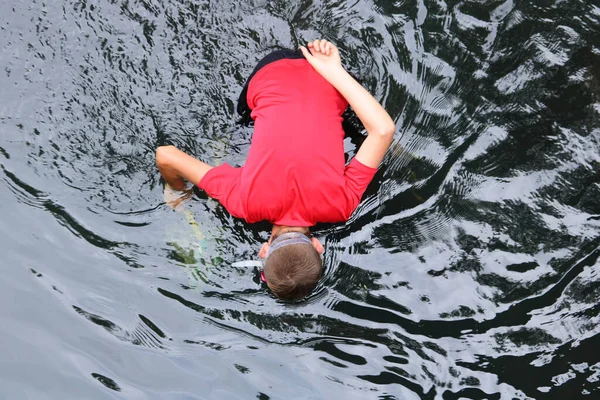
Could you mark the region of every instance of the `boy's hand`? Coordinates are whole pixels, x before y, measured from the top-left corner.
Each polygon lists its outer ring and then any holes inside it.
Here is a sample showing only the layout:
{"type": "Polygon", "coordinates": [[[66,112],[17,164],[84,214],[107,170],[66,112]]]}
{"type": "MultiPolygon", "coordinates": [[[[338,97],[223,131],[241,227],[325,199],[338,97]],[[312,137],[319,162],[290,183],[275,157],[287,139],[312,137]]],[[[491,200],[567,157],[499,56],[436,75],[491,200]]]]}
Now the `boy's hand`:
{"type": "Polygon", "coordinates": [[[316,71],[327,79],[327,75],[334,73],[342,67],[339,52],[336,46],[324,39],[320,40],[316,40],[308,43],[308,49],[301,45],[300,49],[307,60],[313,67],[316,71]]]}
{"type": "Polygon", "coordinates": [[[179,212],[183,210],[185,204],[193,195],[193,188],[185,189],[181,191],[175,190],[169,184],[165,184],[163,195],[164,200],[166,204],[174,210],[179,212]]]}

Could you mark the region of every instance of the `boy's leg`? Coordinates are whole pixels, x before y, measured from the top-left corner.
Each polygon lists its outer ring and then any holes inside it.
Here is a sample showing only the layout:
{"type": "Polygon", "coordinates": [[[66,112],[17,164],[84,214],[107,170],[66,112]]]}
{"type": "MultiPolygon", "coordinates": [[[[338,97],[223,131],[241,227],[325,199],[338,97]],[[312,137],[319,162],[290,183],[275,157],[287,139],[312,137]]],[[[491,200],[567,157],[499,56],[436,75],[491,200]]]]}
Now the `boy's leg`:
{"type": "Polygon", "coordinates": [[[161,174],[168,185],[177,190],[184,190],[186,180],[197,186],[204,176],[213,167],[196,159],[172,146],[159,146],[156,151],[156,163],[161,174]]]}

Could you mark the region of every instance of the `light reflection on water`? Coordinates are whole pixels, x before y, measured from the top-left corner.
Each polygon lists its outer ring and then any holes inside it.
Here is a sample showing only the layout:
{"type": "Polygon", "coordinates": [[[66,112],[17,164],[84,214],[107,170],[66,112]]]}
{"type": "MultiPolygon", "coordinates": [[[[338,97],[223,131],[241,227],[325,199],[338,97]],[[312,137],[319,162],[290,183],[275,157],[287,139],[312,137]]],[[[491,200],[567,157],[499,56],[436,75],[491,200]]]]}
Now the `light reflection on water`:
{"type": "MultiPolygon", "coordinates": [[[[9,361],[0,365],[1,394],[8,396],[104,398],[118,391],[128,397],[193,398],[326,398],[339,394],[349,398],[573,398],[598,392],[598,257],[600,253],[600,140],[598,91],[600,78],[599,8],[585,1],[523,3],[510,0],[485,2],[312,2],[250,1],[235,5],[224,2],[88,1],[57,4],[11,2],[1,5],[0,130],[3,278],[0,282],[0,349],[9,361]],[[320,35],[335,41],[343,52],[344,63],[385,106],[397,123],[398,133],[389,155],[359,208],[347,225],[318,227],[327,249],[325,279],[310,300],[292,307],[280,304],[260,287],[256,267],[240,261],[252,260],[268,225],[250,226],[229,217],[217,203],[200,194],[187,207],[206,240],[200,241],[187,216],[164,207],[153,154],[155,147],[170,142],[211,163],[243,164],[252,130],[235,125],[234,102],[255,61],[276,47],[293,47],[320,35]]],[[[356,144],[347,140],[348,156],[354,155],[356,144]]]]}

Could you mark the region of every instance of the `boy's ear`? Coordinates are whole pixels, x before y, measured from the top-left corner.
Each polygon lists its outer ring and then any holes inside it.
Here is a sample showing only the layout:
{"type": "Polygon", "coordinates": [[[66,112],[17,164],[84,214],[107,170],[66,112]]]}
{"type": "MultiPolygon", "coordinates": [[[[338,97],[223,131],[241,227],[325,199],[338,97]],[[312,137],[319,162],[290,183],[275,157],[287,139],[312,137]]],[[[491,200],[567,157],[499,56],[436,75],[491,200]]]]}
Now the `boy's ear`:
{"type": "Polygon", "coordinates": [[[263,243],[260,250],[259,251],[258,256],[263,259],[266,258],[268,251],[270,247],[269,243],[263,243]]]}
{"type": "Polygon", "coordinates": [[[324,248],[323,246],[317,238],[313,237],[311,239],[314,249],[315,248],[319,254],[323,254],[324,250],[324,248]]]}

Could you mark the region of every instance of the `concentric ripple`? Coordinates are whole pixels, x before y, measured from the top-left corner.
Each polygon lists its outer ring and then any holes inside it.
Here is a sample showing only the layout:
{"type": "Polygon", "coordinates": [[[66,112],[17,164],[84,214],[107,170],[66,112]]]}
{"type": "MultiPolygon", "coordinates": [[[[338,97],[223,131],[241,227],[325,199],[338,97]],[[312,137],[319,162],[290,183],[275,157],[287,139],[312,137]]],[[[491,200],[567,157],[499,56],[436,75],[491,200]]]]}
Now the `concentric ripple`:
{"type": "MultiPolygon", "coordinates": [[[[0,176],[2,255],[0,289],[0,398],[176,398],[537,399],[595,398],[600,390],[599,325],[600,277],[600,7],[584,0],[515,1],[271,1],[99,0],[50,2],[9,0],[0,4],[0,176]],[[260,282],[256,250],[268,237],[269,224],[249,225],[231,217],[221,206],[198,191],[180,214],[163,205],[160,177],[154,165],[154,148],[171,143],[209,163],[243,164],[253,130],[236,125],[235,103],[247,76],[260,58],[277,48],[294,48],[319,36],[338,44],[344,64],[387,109],[398,126],[394,143],[364,200],[347,224],[317,226],[315,233],[325,244],[325,277],[313,295],[299,304],[283,304],[272,297],[260,282]]],[[[347,157],[354,156],[359,139],[346,139],[347,157]]]]}

